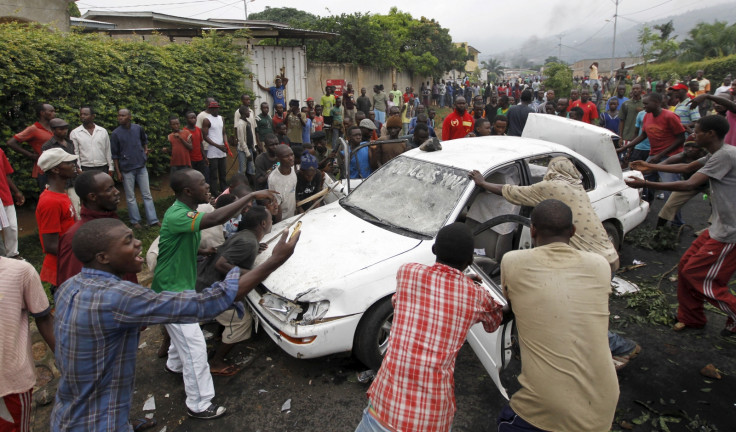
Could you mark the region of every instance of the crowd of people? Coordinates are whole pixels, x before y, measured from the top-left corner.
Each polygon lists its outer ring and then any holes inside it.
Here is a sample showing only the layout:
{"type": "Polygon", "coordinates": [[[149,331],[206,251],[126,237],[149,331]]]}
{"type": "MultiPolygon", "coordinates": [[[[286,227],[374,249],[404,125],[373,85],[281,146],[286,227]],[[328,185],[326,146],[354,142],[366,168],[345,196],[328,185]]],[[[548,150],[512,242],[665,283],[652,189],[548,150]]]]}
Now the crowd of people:
{"type": "MultiPolygon", "coordinates": [[[[121,107],[112,133],[96,123],[93,106],[80,107],[78,128],[57,117],[51,103],[40,103],[36,122],[7,140],[13,156],[31,159],[40,194],[35,213],[44,259],[40,274],[20,257],[16,208],[26,200],[12,179],[12,162],[0,148],[0,225],[3,235],[0,294],[12,300],[0,303],[5,330],[0,347],[2,403],[10,417],[0,417],[0,430],[27,430],[34,376],[26,315],[34,316],[40,334],[54,352],[61,375],[51,420],[52,430],[121,430],[151,426],[151,422],[131,423],[129,416],[140,327],[162,323],[166,331],[158,356],[167,357],[165,370],[183,378],[188,416],[210,420],[225,415],[226,408],[212,402],[215,393],[212,375],[232,376],[241,369],[225,360],[233,346],[251,337],[252,319],[239,300],[291,256],[300,236],[282,237],[274,247],[260,242],[275,223],[319,205],[318,194],[339,178],[365,178],[396,155],[434,142],[497,135],[522,136],[529,113],[559,116],[609,129],[622,165],[645,172],[644,179],[627,178],[627,185],[644,189],[643,198],[652,203],[659,189],[667,200],[656,225],[683,224],[680,208],[691,198],[707,190],[713,212],[709,227],[702,232],[682,258],[679,266],[677,331],[705,326],[704,301],[712,302],[728,316],[724,337],[736,337],[736,299],[727,288],[736,266],[736,210],[732,200],[736,186],[736,86],[728,76],[714,92],[701,72],[678,83],[631,78],[623,64],[613,80],[600,79],[594,62],[590,75],[577,80],[569,95],[557,95],[538,77],[483,84],[439,80],[400,90],[396,82],[387,93],[381,84],[357,92],[349,82],[339,95],[328,85],[319,99],[285,100],[288,79],[281,73],[270,88],[257,84],[272,97],[255,107],[249,94],[243,94],[230,128],[214,98],[206,98],[203,111],[171,116],[165,152],[170,154],[169,182],[176,200],[159,220],[150,190],[147,163],[149,140],[143,127],[133,122],[134,113],[121,107]],[[160,227],[160,235],[145,254],[154,276],[151,289],[136,283],[144,261],[141,243],[116,214],[121,197],[114,181],[122,182],[131,226],[139,231],[143,222],[135,192],[138,185],[148,226],[160,227]],[[199,322],[213,319],[227,329],[211,359],[199,322]],[[255,256],[271,246],[272,256],[256,267],[255,256]],[[237,159],[238,172],[228,178],[227,156],[237,159]],[[41,282],[46,282],[54,299],[54,314],[41,282]],[[437,111],[449,105],[453,111],[437,120],[437,111]]],[[[551,160],[543,182],[528,186],[494,184],[475,171],[468,174],[478,187],[515,205],[532,206],[533,250],[507,253],[501,263],[501,282],[518,324],[522,356],[521,388],[498,418],[499,430],[609,430],[619,393],[615,371],[639,354],[640,345],[607,331],[610,280],[620,261],[593,209],[574,165],[565,157],[551,160]],[[563,291],[587,307],[556,311],[548,297],[563,291]],[[566,403],[554,389],[564,387],[586,406],[566,403]],[[565,318],[552,333],[546,322],[558,313],[565,318]],[[573,336],[584,342],[584,351],[568,345],[573,336]],[[573,384],[565,382],[566,375],[583,377],[573,384]],[[539,301],[550,306],[540,315],[539,301]]],[[[504,309],[463,272],[473,260],[473,237],[465,224],[452,224],[440,230],[434,244],[435,266],[408,264],[399,269],[389,350],[368,394],[370,402],[357,431],[448,431],[455,411],[452,378],[455,357],[471,325],[480,322],[491,332],[503,321],[504,309]]]]}

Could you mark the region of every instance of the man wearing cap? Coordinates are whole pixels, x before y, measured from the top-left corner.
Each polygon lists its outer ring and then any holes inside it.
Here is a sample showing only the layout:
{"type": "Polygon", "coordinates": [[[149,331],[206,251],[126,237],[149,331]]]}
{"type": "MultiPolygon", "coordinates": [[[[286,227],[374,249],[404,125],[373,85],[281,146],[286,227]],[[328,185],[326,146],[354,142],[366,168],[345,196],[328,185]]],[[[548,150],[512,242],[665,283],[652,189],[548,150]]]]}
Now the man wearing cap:
{"type": "Polygon", "coordinates": [[[34,161],[34,164],[31,176],[36,179],[40,190],[43,191],[46,183],[46,177],[40,169],[36,162],[42,151],[40,147],[50,139],[53,134],[48,123],[55,117],[55,109],[52,105],[45,103],[41,103],[36,106],[35,111],[39,120],[22,131],[10,138],[7,142],[8,147],[28,158],[34,161]],[[29,151],[21,146],[20,143],[26,143],[30,145],[33,151],[29,151]]]}
{"type": "Polygon", "coordinates": [[[211,101],[208,107],[208,111],[202,125],[202,132],[203,140],[208,143],[207,156],[209,161],[210,177],[210,185],[213,191],[213,195],[216,196],[228,187],[226,177],[226,159],[229,151],[223,118],[219,114],[220,104],[216,101],[211,101]]]}
{"type": "Polygon", "coordinates": [[[161,225],[157,217],[156,212],[149,185],[149,178],[146,166],[148,151],[148,138],[143,128],[139,125],[132,123],[132,116],[128,109],[122,108],[118,112],[117,118],[119,126],[111,133],[111,153],[118,179],[122,178],[130,221],[134,228],[140,229],[141,218],[135,194],[135,186],[137,183],[143,199],[148,225],[161,225]]]}
{"type": "Polygon", "coordinates": [[[467,104],[465,98],[461,96],[458,96],[455,101],[455,109],[443,120],[442,135],[442,141],[446,141],[465,137],[470,132],[474,129],[474,121],[472,116],[466,110],[467,104]]]}
{"type": "Polygon", "coordinates": [[[61,148],[50,148],[42,153],[38,160],[39,168],[45,172],[47,176],[48,188],[40,195],[36,210],[36,218],[42,247],[45,255],[40,276],[41,280],[51,284],[51,294],[55,291],[57,285],[57,256],[60,236],[76,223],[77,214],[66,191],[68,181],[74,179],[77,175],[77,156],[69,153],[61,148]]]}
{"type": "Polygon", "coordinates": [[[75,154],[79,155],[79,165],[83,171],[95,170],[99,171],[106,172],[112,177],[114,173],[114,166],[111,155],[111,148],[109,135],[106,129],[94,123],[95,117],[95,113],[92,107],[88,106],[83,106],[80,110],[80,119],[82,124],[71,131],[69,137],[73,144],[75,154]]]}
{"type": "Polygon", "coordinates": [[[680,102],[675,106],[674,113],[678,115],[682,124],[685,128],[688,134],[692,134],[694,131],[694,123],[701,119],[701,115],[698,108],[691,108],[690,104],[692,100],[688,94],[688,86],[682,83],[678,83],[668,88],[668,90],[677,93],[680,102]]]}
{"type": "MultiPolygon", "coordinates": [[[[58,118],[54,118],[48,123],[54,135],[42,146],[42,152],[52,148],[59,148],[74,156],[75,153],[73,143],[66,139],[68,130],[68,123],[62,119],[58,118]]],[[[66,191],[74,207],[76,214],[79,215],[80,209],[80,200],[73,188],[73,180],[68,180],[66,191]]]]}
{"type": "Polygon", "coordinates": [[[274,86],[268,87],[262,86],[257,79],[257,86],[264,91],[268,92],[271,96],[273,100],[273,104],[274,108],[277,104],[281,104],[282,106],[286,106],[285,97],[285,87],[288,83],[288,78],[284,77],[283,74],[275,77],[274,86]]]}

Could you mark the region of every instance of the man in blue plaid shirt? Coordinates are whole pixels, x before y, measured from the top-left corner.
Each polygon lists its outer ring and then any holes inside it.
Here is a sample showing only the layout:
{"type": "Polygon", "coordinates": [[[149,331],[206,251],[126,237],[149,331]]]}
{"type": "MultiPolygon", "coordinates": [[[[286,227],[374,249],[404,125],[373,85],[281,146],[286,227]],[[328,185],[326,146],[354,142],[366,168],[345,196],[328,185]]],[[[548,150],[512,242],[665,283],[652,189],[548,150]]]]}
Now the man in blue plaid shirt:
{"type": "Polygon", "coordinates": [[[240,270],[236,268],[229,272],[225,280],[214,284],[200,293],[192,291],[154,293],[151,289],[120,279],[123,274],[140,272],[143,263],[141,241],[135,239],[131,230],[117,219],[97,219],[84,224],[74,236],[72,246],[74,254],[84,265],[82,272],[61,285],[56,293],[56,360],[61,374],[51,419],[51,431],[88,431],[92,430],[123,431],[133,430],[128,421],[134,385],[135,363],[140,326],[168,323],[192,323],[213,318],[242,298],[291,256],[298,240],[299,235],[287,242],[285,232],[268,260],[240,277],[240,270]]]}

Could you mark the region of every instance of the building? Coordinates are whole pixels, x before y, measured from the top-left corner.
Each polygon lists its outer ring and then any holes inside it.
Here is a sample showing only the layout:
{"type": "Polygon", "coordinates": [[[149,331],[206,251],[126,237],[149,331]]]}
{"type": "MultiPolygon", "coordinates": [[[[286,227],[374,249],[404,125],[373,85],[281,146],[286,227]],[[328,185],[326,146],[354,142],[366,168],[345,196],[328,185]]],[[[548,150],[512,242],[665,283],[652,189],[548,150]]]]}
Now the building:
{"type": "Polygon", "coordinates": [[[465,70],[466,74],[471,74],[479,68],[479,56],[478,56],[481,52],[465,42],[459,43],[453,43],[458,47],[464,48],[468,56],[466,61],[465,70]]]}
{"type": "Polygon", "coordinates": [[[56,28],[61,31],[68,31],[70,28],[70,16],[68,7],[72,0],[0,0],[0,23],[7,22],[34,22],[48,24],[56,28]]]}
{"type": "Polygon", "coordinates": [[[573,72],[573,76],[583,77],[589,75],[589,66],[594,62],[599,62],[598,68],[600,76],[610,76],[611,70],[615,71],[620,68],[621,61],[627,64],[627,69],[644,61],[642,57],[619,57],[613,59],[613,68],[610,56],[609,58],[599,59],[586,59],[580,60],[571,65],[571,68],[573,72]]]}

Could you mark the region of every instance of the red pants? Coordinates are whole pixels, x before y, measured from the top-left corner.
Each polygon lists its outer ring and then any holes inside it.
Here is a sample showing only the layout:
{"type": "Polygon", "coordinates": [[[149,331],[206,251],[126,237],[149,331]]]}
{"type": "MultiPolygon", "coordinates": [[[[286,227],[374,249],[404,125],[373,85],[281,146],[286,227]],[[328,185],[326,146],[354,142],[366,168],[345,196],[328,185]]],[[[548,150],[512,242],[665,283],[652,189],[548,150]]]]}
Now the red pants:
{"type": "Polygon", "coordinates": [[[0,398],[0,432],[27,432],[31,430],[31,425],[32,389],[26,392],[18,394],[10,394],[0,398]]]}
{"type": "Polygon", "coordinates": [[[678,321],[692,327],[703,327],[706,322],[703,303],[705,299],[728,315],[726,329],[736,333],[736,297],[729,292],[728,285],[729,280],[736,270],[736,243],[722,243],[711,238],[707,229],[696,239],[682,257],[678,266],[678,321]]]}

